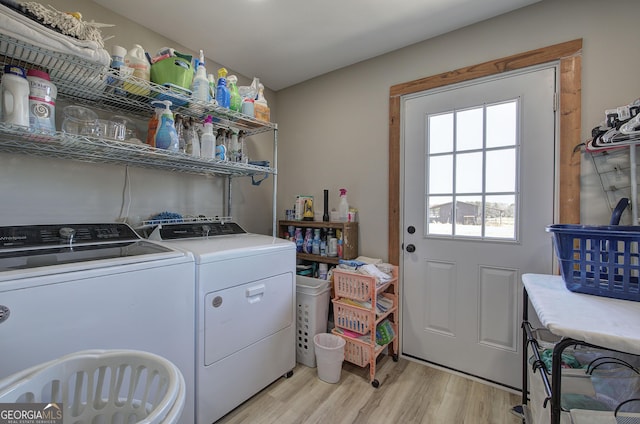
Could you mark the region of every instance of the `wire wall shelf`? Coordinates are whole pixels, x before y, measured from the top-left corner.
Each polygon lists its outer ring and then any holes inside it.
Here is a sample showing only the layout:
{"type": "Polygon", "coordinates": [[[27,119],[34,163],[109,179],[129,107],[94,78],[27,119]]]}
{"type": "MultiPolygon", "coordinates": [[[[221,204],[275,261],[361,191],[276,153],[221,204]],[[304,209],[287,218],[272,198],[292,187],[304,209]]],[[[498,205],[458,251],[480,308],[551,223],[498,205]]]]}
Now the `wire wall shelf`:
{"type": "MultiPolygon", "coordinates": [[[[39,69],[48,72],[58,91],[58,97],[100,109],[140,118],[147,119],[155,112],[151,101],[161,99],[172,99],[184,105],[174,108],[174,112],[201,120],[208,115],[212,115],[214,127],[241,130],[248,136],[277,129],[276,123],[262,122],[243,114],[190,98],[162,86],[133,77],[121,78],[116,71],[108,67],[71,54],[65,54],[32,45],[4,34],[0,32],[0,73],[6,63],[30,69],[39,69]],[[135,91],[149,95],[133,95],[116,87],[122,87],[125,82],[135,87],[135,91]]],[[[178,172],[222,176],[250,176],[268,174],[276,174],[276,170],[267,166],[230,162],[214,159],[198,158],[182,153],[153,148],[145,144],[135,144],[105,139],[67,134],[62,132],[47,134],[32,131],[27,128],[0,122],[0,152],[23,154],[96,163],[120,164],[178,172]]]]}
{"type": "Polygon", "coordinates": [[[168,219],[155,219],[142,221],[142,227],[150,227],[158,225],[173,224],[181,224],[204,223],[218,223],[222,224],[227,223],[232,221],[232,216],[218,217],[220,216],[212,217],[200,216],[198,217],[188,217],[168,219]]]}
{"type": "Polygon", "coordinates": [[[29,69],[39,69],[48,72],[52,81],[56,86],[59,97],[78,103],[83,103],[104,110],[122,112],[141,118],[148,119],[154,112],[153,100],[169,99],[177,106],[172,108],[175,113],[203,121],[209,114],[213,117],[213,126],[219,128],[243,130],[248,136],[277,129],[277,124],[258,120],[247,115],[192,98],[185,93],[177,92],[168,87],[139,79],[133,76],[121,77],[117,71],[101,64],[70,54],[65,54],[53,51],[21,41],[0,32],[0,72],[7,63],[29,69]],[[136,88],[131,91],[145,95],[135,95],[120,89],[125,83],[136,88]]]}
{"type": "Polygon", "coordinates": [[[159,169],[167,171],[220,176],[249,176],[267,174],[275,174],[276,170],[271,167],[223,161],[215,159],[197,158],[184,153],[171,152],[166,150],[153,148],[145,144],[136,144],[92,137],[66,134],[61,132],[50,134],[34,132],[25,127],[0,123],[0,152],[24,154],[62,159],[72,159],[84,162],[133,165],[137,167],[159,169]]]}

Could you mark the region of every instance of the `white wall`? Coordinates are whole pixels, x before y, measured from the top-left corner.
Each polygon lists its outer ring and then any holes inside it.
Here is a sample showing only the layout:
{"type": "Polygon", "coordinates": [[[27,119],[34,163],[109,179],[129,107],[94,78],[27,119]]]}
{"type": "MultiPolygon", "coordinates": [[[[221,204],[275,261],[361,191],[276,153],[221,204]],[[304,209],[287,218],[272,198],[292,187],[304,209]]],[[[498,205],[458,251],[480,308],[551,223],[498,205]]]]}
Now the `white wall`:
{"type": "MultiPolygon", "coordinates": [[[[347,187],[349,203],[359,209],[361,254],[387,259],[388,127],[389,89],[392,85],[579,38],[583,39],[582,104],[582,140],[589,138],[591,128],[603,120],[604,109],[626,104],[640,96],[640,80],[636,76],[640,62],[635,45],[640,3],[634,0],[544,0],[539,3],[384,55],[319,77],[277,93],[280,134],[280,169],[278,196],[279,215],[283,217],[285,207],[291,204],[296,194],[310,194],[321,200],[324,187],[331,190],[330,206],[337,208],[339,187],[347,187]]],[[[593,177],[589,157],[583,157],[584,168],[581,214],[583,223],[608,223],[610,213],[598,178],[593,177]]]]}
{"type": "MultiPolygon", "coordinates": [[[[89,164],[54,158],[43,158],[2,153],[0,157],[0,190],[5,200],[0,205],[2,225],[71,222],[100,222],[126,218],[134,224],[163,211],[177,212],[186,215],[202,215],[212,216],[224,214],[223,197],[224,181],[218,178],[145,169],[133,166],[126,166],[89,164]]],[[[84,20],[117,25],[114,28],[102,28],[103,38],[115,36],[104,43],[109,52],[112,45],[121,45],[127,48],[139,43],[152,54],[162,47],[168,46],[185,53],[196,53],[99,6],[88,0],[52,0],[44,3],[62,11],[81,11],[84,20]]],[[[252,232],[271,234],[271,185],[274,178],[270,178],[258,187],[252,186],[250,178],[234,178],[232,186],[232,212],[235,220],[252,232]]],[[[272,160],[273,137],[268,133],[248,138],[249,158],[257,160],[272,160]]],[[[60,100],[57,106],[58,129],[60,126],[64,102],[60,100]]],[[[210,72],[222,66],[207,58],[210,72]]],[[[265,93],[271,104],[275,106],[275,96],[270,90],[265,93]]],[[[249,78],[238,73],[240,85],[249,84],[249,78]]],[[[111,112],[97,111],[103,116],[109,116],[111,112]]],[[[142,121],[138,127],[146,129],[146,124],[142,121]]]]}

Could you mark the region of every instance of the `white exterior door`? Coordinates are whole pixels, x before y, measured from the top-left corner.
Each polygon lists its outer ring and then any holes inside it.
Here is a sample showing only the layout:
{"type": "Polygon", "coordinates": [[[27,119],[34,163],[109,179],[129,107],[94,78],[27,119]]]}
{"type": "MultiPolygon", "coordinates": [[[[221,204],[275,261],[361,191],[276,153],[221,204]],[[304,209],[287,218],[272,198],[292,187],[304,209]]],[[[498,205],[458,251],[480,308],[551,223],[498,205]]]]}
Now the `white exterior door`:
{"type": "Polygon", "coordinates": [[[556,67],[549,65],[408,96],[402,99],[403,175],[403,264],[402,354],[515,388],[521,388],[521,338],[520,331],[522,290],[521,275],[528,272],[548,273],[552,271],[553,250],[551,239],[544,226],[553,223],[555,190],[555,152],[556,122],[554,100],[556,89],[556,67]]]}

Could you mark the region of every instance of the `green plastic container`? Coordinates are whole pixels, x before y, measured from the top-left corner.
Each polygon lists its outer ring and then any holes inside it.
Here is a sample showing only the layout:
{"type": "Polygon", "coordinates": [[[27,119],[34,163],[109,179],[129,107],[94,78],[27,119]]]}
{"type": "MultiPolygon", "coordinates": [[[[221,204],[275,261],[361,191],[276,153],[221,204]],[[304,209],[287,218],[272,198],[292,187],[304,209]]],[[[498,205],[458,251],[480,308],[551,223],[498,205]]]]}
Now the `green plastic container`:
{"type": "Polygon", "coordinates": [[[187,89],[191,87],[193,76],[193,72],[191,64],[185,60],[179,57],[169,57],[151,65],[150,77],[152,82],[160,85],[171,84],[187,89]]]}

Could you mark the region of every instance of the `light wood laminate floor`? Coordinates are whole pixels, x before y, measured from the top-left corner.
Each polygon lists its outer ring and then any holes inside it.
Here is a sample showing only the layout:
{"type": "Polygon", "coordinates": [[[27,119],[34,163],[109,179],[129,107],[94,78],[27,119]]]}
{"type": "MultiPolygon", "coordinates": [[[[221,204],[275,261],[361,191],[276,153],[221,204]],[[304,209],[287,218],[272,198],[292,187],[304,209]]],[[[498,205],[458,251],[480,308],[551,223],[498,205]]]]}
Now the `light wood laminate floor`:
{"type": "Polygon", "coordinates": [[[520,396],[503,390],[402,358],[396,363],[389,357],[383,357],[378,361],[376,377],[380,382],[380,388],[373,388],[369,382],[368,367],[363,368],[344,362],[339,384],[329,384],[318,379],[316,369],[297,364],[292,378],[278,380],[221,419],[215,424],[273,424],[323,423],[402,424],[418,423],[441,424],[521,424],[522,420],[510,412],[511,407],[521,403],[520,396]]]}

